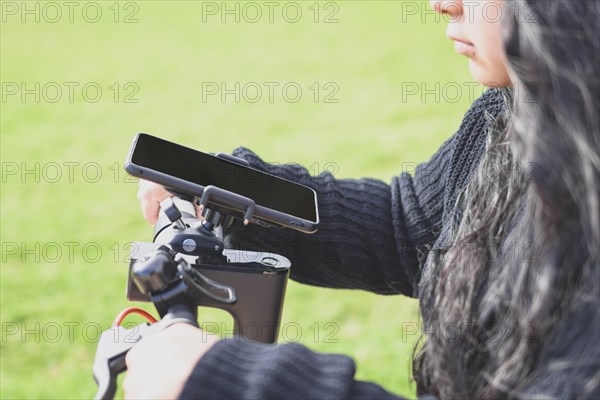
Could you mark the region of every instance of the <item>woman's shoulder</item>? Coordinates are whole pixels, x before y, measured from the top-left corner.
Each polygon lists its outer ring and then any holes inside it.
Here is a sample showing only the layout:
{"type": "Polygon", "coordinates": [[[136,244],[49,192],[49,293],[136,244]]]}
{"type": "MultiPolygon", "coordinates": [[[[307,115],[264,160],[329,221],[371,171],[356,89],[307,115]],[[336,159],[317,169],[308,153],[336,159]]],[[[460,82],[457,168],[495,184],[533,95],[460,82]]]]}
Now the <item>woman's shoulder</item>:
{"type": "Polygon", "coordinates": [[[510,93],[510,89],[487,89],[482,95],[473,102],[464,116],[456,136],[457,142],[461,139],[472,138],[472,140],[481,139],[488,132],[490,125],[505,116],[507,112],[510,93]]]}
{"type": "Polygon", "coordinates": [[[511,95],[512,89],[506,88],[488,88],[483,92],[481,96],[476,99],[471,106],[468,113],[474,113],[482,111],[488,109],[500,111],[504,110],[509,97],[511,95]]]}
{"type": "Polygon", "coordinates": [[[450,140],[449,165],[447,173],[446,188],[444,199],[445,217],[452,211],[458,194],[465,187],[486,150],[489,133],[498,127],[498,122],[503,120],[507,107],[507,94],[504,89],[488,89],[477,99],[473,103],[465,114],[458,130],[450,140]]]}
{"type": "Polygon", "coordinates": [[[490,132],[498,129],[499,125],[503,123],[507,115],[508,94],[505,89],[488,89],[477,99],[473,103],[465,114],[458,130],[452,139],[452,164],[461,167],[468,167],[477,162],[485,150],[488,137],[490,132]]]}

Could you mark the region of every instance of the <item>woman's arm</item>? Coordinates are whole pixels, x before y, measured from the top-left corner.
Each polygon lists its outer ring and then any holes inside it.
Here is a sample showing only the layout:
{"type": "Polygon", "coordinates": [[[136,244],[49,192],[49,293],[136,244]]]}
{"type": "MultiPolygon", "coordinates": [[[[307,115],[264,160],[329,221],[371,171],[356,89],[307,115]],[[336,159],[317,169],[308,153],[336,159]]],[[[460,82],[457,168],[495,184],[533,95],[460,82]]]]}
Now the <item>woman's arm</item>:
{"type": "Polygon", "coordinates": [[[383,294],[401,293],[413,296],[419,269],[419,251],[424,251],[424,247],[435,240],[443,210],[444,176],[451,144],[449,140],[429,162],[418,166],[414,177],[407,173],[393,179],[391,185],[372,179],[336,179],[328,172],[312,177],[307,169],[299,165],[279,165],[266,163],[250,150],[243,148],[236,149],[233,154],[248,161],[252,167],[313,188],[317,193],[320,218],[319,230],[313,234],[307,234],[284,228],[266,228],[236,224],[227,230],[226,239],[228,247],[274,252],[288,257],[292,261],[291,277],[299,282],[326,287],[363,289],[383,294]]]}
{"type": "Polygon", "coordinates": [[[226,240],[229,247],[273,252],[286,256],[292,261],[291,278],[303,283],[327,287],[362,289],[382,294],[403,294],[416,297],[422,266],[429,250],[450,218],[457,195],[466,184],[485,149],[487,133],[490,123],[504,111],[505,105],[501,91],[488,89],[468,110],[457,133],[446,141],[430,160],[417,166],[413,174],[404,171],[389,184],[373,179],[337,179],[328,172],[313,177],[303,166],[268,164],[248,149],[238,147],[233,154],[248,161],[252,167],[313,188],[317,192],[320,218],[319,230],[314,234],[310,235],[283,228],[264,228],[253,225],[244,227],[238,222],[227,230],[226,240]]]}
{"type": "Polygon", "coordinates": [[[125,398],[244,399],[321,399],[325,398],[346,399],[399,399],[394,395],[372,383],[355,380],[355,364],[351,358],[341,355],[316,353],[297,343],[278,345],[251,342],[240,337],[235,337],[219,341],[217,337],[186,324],[175,324],[167,329],[145,338],[132,348],[126,357],[127,373],[123,382],[125,398]]]}
{"type": "Polygon", "coordinates": [[[179,397],[181,399],[333,399],[389,399],[399,400],[399,398],[377,385],[369,382],[355,380],[355,364],[351,358],[341,355],[316,353],[297,343],[290,343],[277,346],[250,342],[240,338],[229,338],[216,343],[200,360],[191,373],[179,397]]]}

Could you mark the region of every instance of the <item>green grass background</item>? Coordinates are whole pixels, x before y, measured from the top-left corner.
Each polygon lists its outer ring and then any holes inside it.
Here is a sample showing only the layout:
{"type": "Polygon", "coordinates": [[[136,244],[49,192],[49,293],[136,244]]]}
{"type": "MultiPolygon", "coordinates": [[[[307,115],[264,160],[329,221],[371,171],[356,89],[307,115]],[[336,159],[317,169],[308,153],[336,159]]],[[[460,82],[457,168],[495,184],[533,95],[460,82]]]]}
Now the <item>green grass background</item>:
{"type": "MultiPolygon", "coordinates": [[[[66,14],[56,23],[6,14],[6,0],[2,2],[1,51],[2,110],[0,119],[2,164],[1,215],[1,398],[91,398],[96,390],[91,373],[98,327],[107,328],[120,308],[130,305],[125,298],[127,242],[150,239],[151,228],[142,218],[135,195],[138,184],[127,179],[121,168],[134,133],[144,131],[206,151],[230,151],[238,145],[248,146],[270,162],[299,162],[317,171],[335,162],[336,176],[344,178],[375,177],[386,181],[403,170],[403,163],[424,162],[457,127],[472,98],[465,93],[455,102],[432,94],[403,97],[403,83],[412,82],[430,89],[453,82],[470,82],[465,59],[456,55],[444,34],[446,23],[428,14],[408,16],[405,1],[337,1],[336,23],[322,23],[323,17],[336,9],[320,1],[320,22],[314,22],[313,1],[299,3],[304,15],[297,24],[284,21],[279,6],[271,23],[265,15],[258,24],[210,15],[204,22],[201,1],[145,1],[117,3],[120,22],[114,22],[114,2],[98,2],[104,14],[96,24],[83,20],[80,2],[70,23],[66,14]],[[203,102],[202,82],[233,83],[298,82],[304,91],[299,102],[287,102],[276,89],[273,103],[265,96],[258,102],[221,100],[216,95],[203,102]],[[11,82],[32,88],[37,81],[42,86],[55,81],[64,89],[61,99],[53,104],[47,97],[8,95],[11,82]],[[309,87],[316,82],[322,88],[329,81],[338,85],[337,103],[315,101],[309,87]],[[98,103],[84,100],[80,88],[93,81],[104,90],[98,103]],[[128,81],[137,84],[136,103],[124,103],[128,81]],[[64,81],[79,83],[71,103],[64,81]],[[34,174],[21,175],[21,168],[38,169],[39,183],[34,174]],[[134,10],[136,23],[122,23],[124,16],[134,10]],[[68,257],[66,243],[77,242],[73,258],[68,257]],[[116,81],[121,89],[116,102],[111,87],[116,81]],[[20,251],[39,247],[38,256],[20,251]],[[66,163],[77,163],[70,178],[66,163]],[[20,169],[15,176],[8,172],[15,165],[20,169]],[[62,175],[55,181],[56,164],[62,175]],[[97,165],[102,175],[95,182],[97,165]],[[83,255],[82,247],[87,244],[89,252],[83,255]]],[[[414,397],[414,388],[410,383],[410,358],[415,336],[402,334],[406,324],[419,320],[416,301],[400,296],[380,297],[366,292],[314,288],[290,282],[282,323],[297,323],[301,329],[300,341],[316,351],[343,353],[356,359],[359,379],[375,381],[396,393],[414,397]],[[340,327],[327,342],[324,337],[333,332],[331,322],[340,327]]],[[[201,320],[232,323],[221,311],[201,310],[201,320]]],[[[427,2],[413,2],[424,14],[427,2]]],[[[32,8],[45,2],[26,2],[32,8]]]]}

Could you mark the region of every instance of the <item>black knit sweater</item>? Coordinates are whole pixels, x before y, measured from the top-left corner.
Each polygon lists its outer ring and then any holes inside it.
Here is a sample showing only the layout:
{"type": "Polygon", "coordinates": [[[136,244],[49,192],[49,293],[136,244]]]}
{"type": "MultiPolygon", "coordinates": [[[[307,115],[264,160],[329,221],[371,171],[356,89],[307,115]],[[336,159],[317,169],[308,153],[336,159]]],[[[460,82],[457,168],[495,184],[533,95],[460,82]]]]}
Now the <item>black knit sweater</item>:
{"type": "MultiPolygon", "coordinates": [[[[454,205],[458,194],[464,188],[485,150],[486,128],[491,117],[497,117],[504,109],[504,102],[499,90],[489,90],[469,108],[456,134],[448,139],[428,162],[418,165],[413,176],[403,173],[389,184],[373,179],[337,179],[327,172],[315,177],[300,165],[272,165],[264,162],[250,150],[239,148],[233,154],[248,161],[251,167],[309,186],[317,192],[321,222],[317,233],[308,235],[287,229],[252,226],[244,227],[242,232],[238,226],[231,227],[226,237],[228,247],[275,252],[288,257],[292,261],[291,278],[299,282],[323,287],[361,289],[381,294],[401,294],[417,297],[420,278],[429,250],[439,248],[449,235],[454,205]]],[[[299,344],[266,345],[232,338],[220,341],[202,357],[186,383],[180,398],[231,398],[242,399],[319,398],[397,398],[376,384],[354,380],[355,366],[350,357],[316,353],[299,344]]]]}

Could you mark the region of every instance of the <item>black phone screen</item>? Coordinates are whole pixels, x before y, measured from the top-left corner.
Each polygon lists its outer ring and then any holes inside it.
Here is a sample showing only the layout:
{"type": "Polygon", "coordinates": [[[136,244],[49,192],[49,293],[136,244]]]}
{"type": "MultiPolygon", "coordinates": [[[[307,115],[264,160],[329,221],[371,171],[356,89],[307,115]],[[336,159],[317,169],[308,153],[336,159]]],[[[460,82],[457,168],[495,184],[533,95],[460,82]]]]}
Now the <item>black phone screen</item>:
{"type": "Polygon", "coordinates": [[[146,134],[139,134],[131,156],[131,162],[139,167],[143,167],[194,183],[205,187],[211,185],[252,199],[256,204],[312,222],[316,222],[317,218],[315,192],[308,187],[247,167],[171,142],[146,134]]]}

